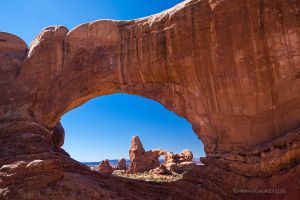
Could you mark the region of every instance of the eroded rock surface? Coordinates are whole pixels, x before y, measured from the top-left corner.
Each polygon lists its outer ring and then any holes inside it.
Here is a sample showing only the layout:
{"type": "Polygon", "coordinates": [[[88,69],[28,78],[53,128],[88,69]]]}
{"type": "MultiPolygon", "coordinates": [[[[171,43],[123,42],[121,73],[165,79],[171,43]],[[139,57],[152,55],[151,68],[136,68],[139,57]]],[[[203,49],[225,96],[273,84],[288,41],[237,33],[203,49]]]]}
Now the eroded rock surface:
{"type": "Polygon", "coordinates": [[[167,174],[167,171],[172,171],[177,173],[181,173],[185,171],[189,171],[193,169],[196,165],[193,161],[193,156],[192,152],[188,150],[184,150],[179,154],[175,154],[161,149],[157,149],[145,151],[141,141],[138,136],[134,136],[132,139],[130,148],[129,153],[131,163],[128,170],[128,173],[136,173],[148,171],[154,171],[154,173],[163,173],[164,170],[167,174]],[[162,155],[165,158],[163,163],[161,165],[159,159],[162,155]]]}
{"type": "Polygon", "coordinates": [[[96,169],[97,170],[103,173],[110,174],[112,174],[114,170],[112,166],[110,164],[108,159],[104,160],[103,160],[96,169]]]}
{"type": "Polygon", "coordinates": [[[162,164],[160,166],[152,170],[150,170],[151,173],[161,175],[171,175],[172,173],[172,171],[168,170],[166,166],[162,164]]]}
{"type": "Polygon", "coordinates": [[[119,160],[117,166],[113,169],[118,170],[127,170],[127,167],[126,160],[127,159],[123,158],[119,160]]]}
{"type": "Polygon", "coordinates": [[[132,139],[129,152],[130,162],[131,160],[130,165],[127,173],[136,173],[141,172],[148,171],[157,167],[160,165],[158,158],[160,157],[159,152],[145,151],[145,150],[139,137],[135,135],[132,139]]]}
{"type": "MultiPolygon", "coordinates": [[[[145,18],[131,21],[119,21],[101,20],[80,25],[69,31],[63,26],[49,27],[44,29],[31,44],[27,52],[26,47],[18,37],[3,33],[2,38],[6,46],[2,48],[20,61],[17,75],[13,78],[3,77],[4,82],[14,81],[13,87],[8,91],[2,87],[3,92],[0,113],[10,119],[34,121],[52,129],[58,123],[61,116],[66,112],[97,96],[120,92],[135,94],[156,100],[172,111],[189,120],[197,134],[202,140],[208,153],[248,150],[282,135],[298,127],[299,123],[299,41],[298,35],[299,29],[298,1],[265,1],[259,0],[249,1],[227,0],[223,1],[191,0],[183,3],[165,12],[145,18]],[[6,40],[7,36],[15,39],[6,40]]],[[[12,69],[13,65],[1,65],[2,70],[8,66],[12,69]]],[[[7,64],[11,58],[3,59],[7,64]]]]}
{"type": "Polygon", "coordinates": [[[126,21],[101,20],[80,25],[70,31],[62,26],[49,27],[42,30],[29,47],[18,37],[7,33],[0,32],[0,199],[154,199],[256,199],[296,199],[299,189],[299,150],[300,102],[300,0],[187,0],[173,8],[159,14],[141,19],[126,21]],[[96,96],[116,93],[121,92],[139,95],[156,100],[170,110],[187,119],[192,125],[197,135],[203,142],[207,157],[202,161],[206,164],[197,168],[187,180],[157,186],[153,184],[113,178],[109,175],[97,174],[73,160],[61,149],[63,134],[56,128],[62,115],[96,96]],[[235,194],[233,188],[286,188],[286,194],[235,194]]]}

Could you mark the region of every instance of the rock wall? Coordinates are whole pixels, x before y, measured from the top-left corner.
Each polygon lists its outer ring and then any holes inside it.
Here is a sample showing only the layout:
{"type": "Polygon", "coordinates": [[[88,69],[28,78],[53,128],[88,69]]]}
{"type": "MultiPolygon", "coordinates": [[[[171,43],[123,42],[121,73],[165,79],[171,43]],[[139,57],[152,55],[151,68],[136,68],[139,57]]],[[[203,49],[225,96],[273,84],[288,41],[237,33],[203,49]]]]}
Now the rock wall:
{"type": "MultiPolygon", "coordinates": [[[[297,138],[300,134],[294,130],[300,126],[300,0],[187,0],[173,8],[159,14],[141,19],[126,21],[101,20],[80,25],[70,31],[62,26],[46,27],[35,39],[28,48],[19,37],[6,33],[0,33],[0,167],[0,196],[7,198],[33,197],[37,199],[42,198],[42,193],[50,197],[54,189],[58,191],[55,198],[69,198],[66,191],[70,190],[70,199],[77,191],[90,191],[88,197],[81,192],[82,198],[98,198],[102,195],[107,198],[111,195],[125,195],[127,191],[116,189],[129,186],[124,182],[118,186],[110,188],[115,182],[105,176],[101,179],[104,183],[99,185],[97,176],[71,159],[60,147],[63,142],[63,133],[59,125],[61,116],[92,98],[98,96],[121,92],[139,95],[153,99],[161,103],[170,110],[187,119],[192,125],[197,135],[203,142],[208,159],[233,160],[230,166],[250,173],[256,171],[252,168],[239,167],[241,157],[278,138],[283,138],[290,132],[297,138]],[[80,183],[73,187],[72,179],[80,183]],[[91,182],[96,186],[90,187],[91,182]]],[[[265,165],[268,172],[279,177],[277,182],[288,180],[295,180],[298,172],[290,167],[298,167],[299,155],[293,153],[294,157],[288,153],[284,160],[284,168],[265,165]],[[287,174],[275,175],[279,168],[287,174]]],[[[206,169],[210,172],[206,180],[214,180],[223,170],[214,172],[215,164],[210,165],[213,169],[209,171],[209,163],[206,169]]],[[[225,199],[223,191],[229,188],[209,188],[215,192],[207,194],[212,198],[218,195],[225,199]]],[[[181,191],[189,189],[195,191],[195,185],[185,183],[185,187],[176,188],[181,191]]],[[[149,198],[159,194],[152,192],[151,185],[147,185],[149,198]]],[[[297,141],[294,137],[292,148],[298,149],[297,141]]],[[[184,199],[190,199],[189,193],[183,192],[184,199]]],[[[146,196],[137,193],[136,198],[146,196]]],[[[202,191],[209,186],[203,184],[202,191]]],[[[161,195],[172,195],[162,191],[161,195]]],[[[238,183],[235,178],[231,183],[238,183]]],[[[259,162],[264,159],[258,156],[259,162]]],[[[221,166],[228,164],[221,162],[221,166]]],[[[145,186],[139,185],[135,189],[145,186]]],[[[245,173],[238,175],[244,177],[245,173]]]]}

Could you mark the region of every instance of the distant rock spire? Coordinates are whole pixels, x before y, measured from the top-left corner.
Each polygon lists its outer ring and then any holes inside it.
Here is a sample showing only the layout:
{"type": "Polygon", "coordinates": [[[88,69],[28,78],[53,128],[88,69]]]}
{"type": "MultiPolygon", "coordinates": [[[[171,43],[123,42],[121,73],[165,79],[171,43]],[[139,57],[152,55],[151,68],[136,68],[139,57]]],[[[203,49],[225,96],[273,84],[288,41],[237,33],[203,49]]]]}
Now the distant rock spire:
{"type": "Polygon", "coordinates": [[[129,152],[130,159],[131,159],[137,155],[137,154],[140,155],[145,153],[145,150],[139,137],[137,136],[133,136],[131,143],[130,149],[129,152]]]}

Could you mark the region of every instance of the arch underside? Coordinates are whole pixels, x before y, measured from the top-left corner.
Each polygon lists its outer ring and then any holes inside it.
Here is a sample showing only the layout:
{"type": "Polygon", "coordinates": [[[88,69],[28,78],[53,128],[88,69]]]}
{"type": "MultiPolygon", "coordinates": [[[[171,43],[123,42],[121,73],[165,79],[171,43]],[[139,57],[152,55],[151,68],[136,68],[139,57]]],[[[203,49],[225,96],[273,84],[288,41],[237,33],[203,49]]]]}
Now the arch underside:
{"type": "MultiPolygon", "coordinates": [[[[279,185],[297,173],[299,157],[300,97],[299,67],[300,63],[300,34],[299,1],[252,1],[224,0],[226,1],[190,0],[162,13],[145,18],[129,21],[101,20],[80,25],[70,31],[62,26],[46,27],[35,39],[28,48],[24,42],[16,36],[5,33],[0,33],[0,124],[0,138],[1,150],[0,166],[8,165],[0,170],[7,174],[17,174],[11,179],[20,180],[25,176],[19,171],[26,170],[31,178],[39,173],[43,175],[45,182],[32,192],[40,199],[40,186],[51,194],[50,183],[57,183],[58,195],[67,195],[61,188],[75,183],[66,178],[87,175],[80,178],[82,185],[74,186],[79,191],[85,190],[91,181],[96,185],[92,193],[91,199],[116,193],[102,187],[98,182],[104,181],[107,186],[116,183],[108,177],[99,177],[69,158],[60,147],[56,129],[63,114],[77,107],[93,97],[121,92],[143,96],[158,101],[168,109],[187,119],[203,143],[207,156],[203,161],[205,165],[191,177],[206,176],[210,180],[218,183],[217,189],[205,184],[200,187],[191,182],[190,188],[181,187],[177,194],[183,195],[185,190],[194,189],[202,192],[214,199],[215,195],[225,198],[232,197],[232,188],[227,187],[225,182],[218,179],[215,173],[219,172],[228,177],[233,184],[247,186],[254,184],[262,177],[274,175],[265,182],[265,186],[275,182],[279,185]],[[284,177],[276,173],[281,170],[286,174],[284,177]],[[54,170],[54,175],[48,172],[54,170]],[[32,164],[36,160],[42,160],[32,164]]],[[[5,181],[0,184],[0,188],[11,188],[0,192],[0,196],[13,195],[8,191],[15,191],[11,182],[5,181]]],[[[292,185],[295,179],[291,178],[291,191],[289,195],[295,194],[295,189],[299,184],[292,185]]],[[[165,187],[174,189],[179,182],[165,187]]],[[[148,194],[155,199],[155,194],[149,189],[148,194]]],[[[145,188],[152,188],[151,184],[145,184],[145,188]]],[[[28,186],[18,185],[19,190],[28,186]]],[[[126,180],[121,185],[126,188],[126,180]]],[[[193,197],[185,195],[186,200],[193,197]]],[[[75,194],[73,188],[71,194],[75,194]]]]}

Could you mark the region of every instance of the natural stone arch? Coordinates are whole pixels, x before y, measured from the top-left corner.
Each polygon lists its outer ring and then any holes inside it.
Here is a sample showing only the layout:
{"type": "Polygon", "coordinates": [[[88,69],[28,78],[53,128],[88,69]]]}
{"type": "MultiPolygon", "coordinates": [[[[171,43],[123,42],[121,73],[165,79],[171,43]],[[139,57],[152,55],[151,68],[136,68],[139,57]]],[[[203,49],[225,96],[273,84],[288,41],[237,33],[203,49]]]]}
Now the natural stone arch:
{"type": "Polygon", "coordinates": [[[159,162],[160,161],[162,160],[162,164],[164,164],[166,162],[166,158],[165,154],[161,154],[158,158],[159,162]]]}
{"type": "MultiPolygon", "coordinates": [[[[262,7],[255,1],[249,1],[245,6],[231,12],[229,16],[222,15],[223,4],[194,0],[185,2],[165,12],[147,18],[129,21],[118,21],[102,20],[83,24],[69,31],[63,26],[50,27],[43,30],[31,44],[28,53],[24,52],[25,59],[19,70],[11,92],[2,99],[14,99],[10,104],[10,111],[23,120],[36,121],[49,128],[53,128],[63,113],[68,111],[96,96],[118,92],[141,95],[157,101],[170,110],[187,119],[203,142],[207,153],[225,152],[246,150],[270,140],[283,134],[299,125],[299,79],[295,78],[297,61],[296,56],[297,42],[288,47],[281,43],[278,48],[288,48],[294,57],[287,54],[279,56],[276,49],[266,49],[266,44],[261,42],[274,35],[276,30],[261,27],[261,20],[265,20],[263,24],[266,27],[273,22],[264,18],[274,15],[276,2],[269,3],[262,7]],[[234,16],[242,14],[243,20],[233,20],[230,16],[234,16]],[[220,23],[226,18],[227,28],[220,23]],[[241,28],[228,29],[230,24],[241,28]],[[258,5],[262,15],[255,12],[258,5]],[[224,38],[224,33],[230,34],[230,38],[224,38]],[[289,64],[284,64],[281,60],[289,60],[289,64]],[[274,64],[284,70],[274,69],[274,64]],[[249,22],[250,26],[244,26],[244,21],[249,22]],[[233,44],[237,47],[222,48],[233,44]],[[271,54],[273,62],[264,62],[269,60],[271,54]],[[252,57],[256,53],[260,57],[252,57]],[[252,38],[253,44],[247,39],[252,38]]],[[[290,16],[286,29],[298,32],[299,22],[296,16],[290,16]]],[[[237,0],[226,4],[241,4],[237,0]]],[[[9,115],[5,111],[2,116],[9,115]]],[[[20,42],[20,46],[25,46],[20,42]]]]}
{"type": "MultiPolygon", "coordinates": [[[[0,164],[13,163],[17,158],[44,159],[53,158],[53,131],[63,114],[93,97],[116,92],[122,92],[144,96],[155,100],[186,119],[191,123],[197,134],[202,140],[209,159],[222,157],[219,166],[224,166],[223,160],[227,160],[232,171],[249,176],[258,177],[265,173],[271,175],[299,157],[296,152],[283,159],[275,160],[276,166],[269,166],[265,156],[265,150],[259,149],[259,145],[269,142],[293,140],[296,145],[283,145],[286,149],[297,147],[297,130],[291,133],[292,137],[286,137],[288,132],[300,126],[299,35],[299,1],[227,0],[189,0],[171,9],[156,15],[141,19],[129,21],[115,21],[103,20],[81,25],[69,32],[64,26],[49,27],[43,30],[32,43],[28,49],[21,39],[6,33],[0,33],[0,80],[0,130],[1,154],[5,159],[0,159],[0,164]],[[248,155],[248,151],[254,148],[258,150],[248,155]],[[253,157],[253,164],[251,159],[245,159],[245,155],[253,157]],[[238,154],[233,156],[224,153],[234,153],[238,154]],[[38,152],[48,152],[41,156],[38,152]],[[256,162],[258,154],[260,161],[256,162]]],[[[76,164],[71,160],[59,157],[59,162],[68,163],[63,167],[53,160],[45,161],[45,165],[52,166],[55,170],[59,165],[61,174],[76,164]]],[[[29,163],[29,167],[43,165],[44,161],[29,163]]],[[[270,153],[278,144],[267,144],[270,153]]],[[[290,176],[292,181],[296,172],[291,171],[290,176]]],[[[18,167],[24,169],[22,162],[18,167]]],[[[55,146],[61,144],[55,140],[55,146]]],[[[9,184],[9,180],[2,184],[9,184]]],[[[10,173],[18,175],[22,173],[10,173]]]]}
{"type": "MultiPolygon", "coordinates": [[[[117,69],[106,74],[108,60],[103,59],[104,65],[99,65],[100,69],[104,69],[105,77],[94,76],[94,68],[90,67],[93,63],[87,66],[88,70],[82,69],[81,64],[75,66],[77,57],[81,57],[76,53],[86,51],[82,46],[86,45],[86,40],[82,40],[84,45],[80,45],[74,50],[76,55],[65,55],[68,51],[72,51],[70,46],[74,43],[76,44],[76,38],[74,42],[72,37],[80,32],[80,35],[85,35],[80,31],[86,31],[88,25],[84,24],[76,28],[68,34],[66,28],[62,27],[51,27],[44,30],[36,39],[31,46],[24,68],[32,68],[33,64],[37,61],[43,61],[32,69],[34,74],[42,68],[52,68],[48,73],[53,73],[53,69],[60,71],[59,77],[50,77],[45,73],[33,81],[40,81],[38,85],[34,83],[28,83],[34,87],[29,90],[36,92],[34,99],[35,103],[28,107],[29,113],[34,118],[46,126],[50,128],[54,127],[59,121],[60,117],[66,112],[73,109],[94,97],[119,92],[143,96],[158,101],[168,109],[190,120],[194,118],[193,113],[189,114],[192,109],[185,101],[181,93],[183,89],[181,85],[175,82],[164,80],[161,83],[159,80],[143,82],[139,73],[137,77],[131,77],[139,80],[123,80],[125,75],[120,76],[119,67],[121,66],[113,67],[117,69]],[[49,57],[49,50],[54,56],[49,57]],[[50,99],[56,98],[55,103],[50,99]],[[63,87],[63,90],[58,88],[63,87]],[[66,52],[61,51],[65,49],[66,52]]],[[[89,25],[97,27],[92,29],[109,30],[108,32],[115,32],[110,29],[116,29],[117,23],[110,21],[98,21],[89,25]]],[[[115,50],[114,42],[112,42],[112,47],[108,46],[102,47],[86,47],[90,52],[91,55],[99,54],[98,49],[111,49],[115,50]]],[[[105,53],[105,58],[110,60],[116,52],[105,53]]],[[[100,36],[106,46],[112,41],[105,41],[106,37],[100,36]]],[[[21,77],[17,82],[23,85],[26,81],[21,77]]],[[[198,126],[199,121],[196,117],[197,122],[192,123],[195,130],[198,126]]],[[[93,46],[88,42],[88,46],[93,46]]],[[[118,58],[114,60],[118,63],[118,58]]],[[[166,73],[159,71],[157,73],[166,73]]]]}

